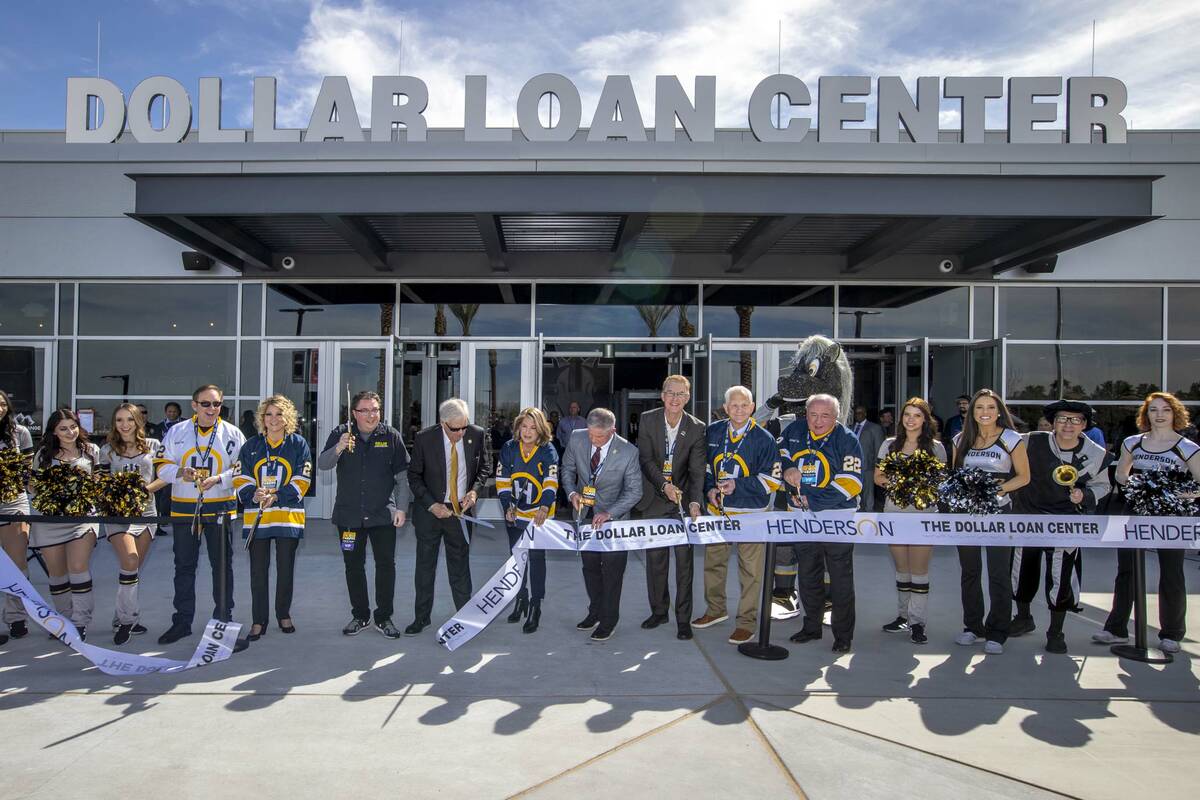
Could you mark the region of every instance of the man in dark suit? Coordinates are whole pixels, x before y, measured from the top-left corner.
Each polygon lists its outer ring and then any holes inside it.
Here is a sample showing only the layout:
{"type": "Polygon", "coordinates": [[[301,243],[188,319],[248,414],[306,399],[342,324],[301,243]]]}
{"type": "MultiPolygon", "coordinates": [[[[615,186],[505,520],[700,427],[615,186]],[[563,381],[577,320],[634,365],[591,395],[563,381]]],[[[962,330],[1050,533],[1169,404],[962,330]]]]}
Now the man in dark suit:
{"type": "MultiPolygon", "coordinates": [[[[598,407],[588,414],[586,428],[572,433],[565,449],[560,476],[560,486],[569,499],[576,515],[591,509],[593,528],[598,528],[609,521],[625,519],[642,496],[642,480],[637,447],[615,433],[616,418],[611,411],[598,407]],[[589,507],[585,498],[594,502],[589,507]]],[[[619,618],[619,604],[628,552],[581,552],[583,574],[589,599],[589,613],[576,627],[580,630],[592,630],[591,641],[602,642],[611,637],[619,618]]]]}
{"type": "Polygon", "coordinates": [[[464,400],[452,398],[439,405],[439,424],[422,430],[416,435],[409,470],[409,484],[414,498],[413,519],[416,534],[415,587],[416,594],[414,620],[404,631],[404,635],[415,636],[430,624],[434,595],[434,583],[441,542],[445,542],[448,577],[456,609],[461,608],[472,596],[472,584],[469,567],[468,524],[459,517],[474,506],[488,474],[489,461],[486,455],[486,430],[469,422],[469,410],[464,400]]]}
{"type": "MultiPolygon", "coordinates": [[[[690,381],[682,375],[670,375],[664,381],[662,391],[663,407],[645,412],[641,415],[637,440],[642,478],[642,496],[635,509],[637,518],[648,519],[679,516],[681,508],[694,519],[702,513],[706,449],[704,423],[683,410],[690,398],[690,381]]],[[[677,639],[692,639],[691,620],[693,587],[693,547],[689,544],[645,550],[647,585],[651,614],[641,625],[647,630],[668,622],[670,554],[674,549],[676,569],[676,603],[677,639]]]]}

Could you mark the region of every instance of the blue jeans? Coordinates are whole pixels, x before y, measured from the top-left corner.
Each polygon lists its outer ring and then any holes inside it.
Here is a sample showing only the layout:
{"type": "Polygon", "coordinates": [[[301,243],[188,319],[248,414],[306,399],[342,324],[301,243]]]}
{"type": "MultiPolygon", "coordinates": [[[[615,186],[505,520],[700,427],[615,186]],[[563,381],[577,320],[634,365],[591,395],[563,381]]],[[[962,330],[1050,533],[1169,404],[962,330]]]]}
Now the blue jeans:
{"type": "MultiPolygon", "coordinates": [[[[186,521],[173,523],[173,547],[175,571],[174,582],[174,613],[172,619],[173,624],[190,628],[195,614],[195,581],[201,540],[192,531],[191,519],[186,521]]],[[[223,617],[221,613],[220,578],[219,565],[222,560],[222,546],[216,521],[206,517],[201,531],[207,547],[208,558],[212,571],[212,593],[214,604],[213,617],[226,621],[232,620],[234,579],[232,567],[231,535],[228,524],[225,528],[224,543],[225,599],[223,617]]]]}

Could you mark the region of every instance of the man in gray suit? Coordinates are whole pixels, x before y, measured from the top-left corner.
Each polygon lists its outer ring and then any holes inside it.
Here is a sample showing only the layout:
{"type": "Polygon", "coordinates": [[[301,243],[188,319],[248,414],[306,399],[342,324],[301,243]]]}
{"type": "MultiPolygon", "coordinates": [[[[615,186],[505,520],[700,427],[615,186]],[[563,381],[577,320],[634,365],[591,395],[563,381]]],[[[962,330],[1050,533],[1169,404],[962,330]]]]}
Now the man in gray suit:
{"type": "MultiPolygon", "coordinates": [[[[859,440],[863,455],[862,476],[873,476],[879,450],[885,438],[884,431],[880,425],[867,419],[866,409],[862,404],[854,407],[854,422],[850,427],[859,440]]],[[[874,480],[864,479],[862,492],[860,496],[860,510],[869,512],[874,510],[874,480]]]]}
{"type": "MultiPolygon", "coordinates": [[[[591,509],[593,528],[598,528],[607,522],[626,518],[643,494],[637,447],[615,433],[616,416],[608,409],[598,408],[588,413],[586,429],[573,432],[564,450],[560,481],[561,490],[569,499],[577,517],[591,509]]],[[[588,615],[576,625],[578,630],[592,630],[591,641],[600,642],[610,639],[619,618],[619,604],[628,552],[582,552],[582,570],[589,601],[588,615]]]]}
{"type": "MultiPolygon", "coordinates": [[[[642,413],[638,430],[637,444],[643,480],[641,499],[636,507],[636,516],[641,519],[649,519],[680,516],[681,511],[695,519],[702,513],[706,462],[705,424],[684,410],[690,397],[691,383],[684,375],[670,375],[664,381],[662,391],[663,407],[642,413]]],[[[670,605],[669,577],[671,551],[674,550],[676,569],[676,603],[677,639],[692,639],[691,621],[693,586],[693,546],[686,544],[668,548],[655,548],[645,551],[647,585],[651,614],[641,625],[647,630],[667,622],[670,605]]]]}

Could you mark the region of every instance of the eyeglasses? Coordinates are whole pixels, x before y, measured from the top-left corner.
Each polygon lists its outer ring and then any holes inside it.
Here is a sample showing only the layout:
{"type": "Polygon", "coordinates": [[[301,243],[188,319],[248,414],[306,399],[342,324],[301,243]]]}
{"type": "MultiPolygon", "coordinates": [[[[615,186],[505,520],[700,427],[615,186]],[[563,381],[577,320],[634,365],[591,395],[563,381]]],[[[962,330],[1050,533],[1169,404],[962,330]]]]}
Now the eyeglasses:
{"type": "Polygon", "coordinates": [[[451,433],[459,433],[465,431],[470,425],[466,425],[459,427],[454,427],[447,424],[444,424],[447,431],[451,433]]]}
{"type": "Polygon", "coordinates": [[[220,401],[196,401],[197,405],[204,408],[221,408],[224,402],[220,401]]]}
{"type": "Polygon", "coordinates": [[[690,396],[690,392],[684,391],[676,391],[672,392],[668,391],[664,391],[663,396],[667,398],[678,399],[685,399],[690,396]]]}
{"type": "Polygon", "coordinates": [[[380,409],[377,407],[372,407],[370,408],[354,409],[354,413],[369,415],[376,415],[380,414],[380,409]]]}
{"type": "Polygon", "coordinates": [[[1072,425],[1082,425],[1085,421],[1083,417],[1079,416],[1060,416],[1055,417],[1054,422],[1057,423],[1072,425]]]}

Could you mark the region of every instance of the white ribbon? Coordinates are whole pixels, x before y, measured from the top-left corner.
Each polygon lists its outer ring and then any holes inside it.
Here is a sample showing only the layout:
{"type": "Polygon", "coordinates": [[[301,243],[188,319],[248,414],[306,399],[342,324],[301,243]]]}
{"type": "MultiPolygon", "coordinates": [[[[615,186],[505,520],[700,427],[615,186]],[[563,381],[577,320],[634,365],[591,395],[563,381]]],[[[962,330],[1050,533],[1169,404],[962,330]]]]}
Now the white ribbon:
{"type": "Polygon", "coordinates": [[[99,647],[82,640],[75,625],[48,605],[6,553],[0,550],[0,593],[12,595],[21,599],[28,616],[43,627],[47,632],[85,657],[105,674],[117,676],[141,675],[161,672],[168,673],[177,672],[226,660],[231,656],[241,627],[239,623],[226,623],[214,619],[209,621],[193,655],[187,662],[158,657],[130,654],[99,647]]]}
{"type": "Polygon", "coordinates": [[[511,557],[453,618],[438,629],[438,641],[453,651],[482,631],[519,593],[526,566],[528,549],[611,552],[641,550],[675,545],[744,542],[817,542],[882,544],[996,546],[1066,548],[1093,547],[1196,549],[1200,546],[1200,518],[1102,516],[1000,515],[993,516],[929,513],[860,513],[849,511],[760,512],[729,516],[703,516],[695,520],[666,519],[609,521],[598,528],[589,525],[577,528],[549,519],[539,528],[530,523],[514,546],[511,557]]]}

